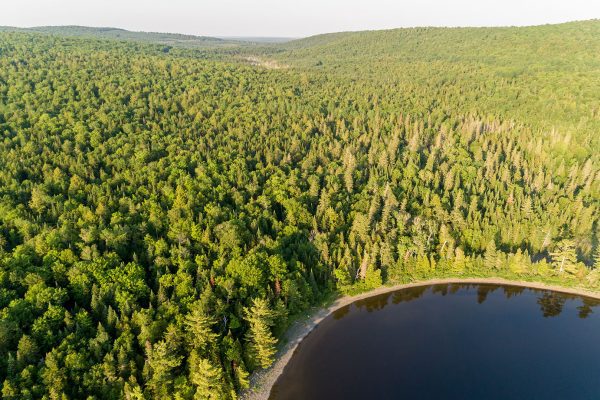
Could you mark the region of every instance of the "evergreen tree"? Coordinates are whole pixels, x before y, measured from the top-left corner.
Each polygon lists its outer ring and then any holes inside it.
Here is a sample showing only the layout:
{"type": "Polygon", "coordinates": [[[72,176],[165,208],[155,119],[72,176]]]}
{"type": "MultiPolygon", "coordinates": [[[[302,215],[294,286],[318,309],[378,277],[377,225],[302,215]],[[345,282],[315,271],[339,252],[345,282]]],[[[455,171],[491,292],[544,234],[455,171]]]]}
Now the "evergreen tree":
{"type": "Polygon", "coordinates": [[[272,364],[276,350],[277,341],[272,334],[270,328],[274,323],[275,313],[271,310],[267,300],[260,298],[255,298],[252,302],[252,307],[244,309],[246,320],[249,325],[247,340],[249,344],[249,350],[252,361],[258,368],[267,368],[272,364]]]}
{"type": "Polygon", "coordinates": [[[212,331],[212,327],[214,324],[213,320],[205,314],[200,303],[198,301],[192,305],[191,310],[186,316],[185,320],[188,342],[193,348],[201,351],[205,350],[207,346],[212,345],[217,339],[218,335],[212,331]]]}
{"type": "Polygon", "coordinates": [[[148,345],[148,351],[146,363],[146,373],[148,377],[148,387],[155,398],[168,396],[172,391],[173,377],[174,369],[181,365],[182,357],[175,354],[174,349],[165,341],[161,341],[153,345],[148,345]]]}
{"type": "Polygon", "coordinates": [[[188,363],[190,366],[190,380],[195,387],[194,399],[203,400],[218,400],[227,398],[224,393],[224,390],[226,386],[223,381],[220,368],[213,366],[209,360],[199,356],[196,351],[193,351],[190,356],[188,363]]]}
{"type": "Polygon", "coordinates": [[[494,240],[491,240],[486,247],[484,257],[484,264],[487,269],[493,271],[499,269],[499,262],[496,248],[494,240]]]}
{"type": "Polygon", "coordinates": [[[564,239],[557,243],[554,249],[550,254],[553,264],[555,268],[558,272],[560,274],[564,273],[565,271],[573,274],[577,272],[577,255],[575,249],[575,245],[572,239],[564,239]]]}

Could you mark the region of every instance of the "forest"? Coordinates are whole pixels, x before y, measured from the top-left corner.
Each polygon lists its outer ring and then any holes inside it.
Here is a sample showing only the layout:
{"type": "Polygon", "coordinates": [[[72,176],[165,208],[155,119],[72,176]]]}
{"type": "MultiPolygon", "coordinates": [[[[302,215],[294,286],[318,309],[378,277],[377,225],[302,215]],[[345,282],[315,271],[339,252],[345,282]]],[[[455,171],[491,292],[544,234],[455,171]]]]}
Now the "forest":
{"type": "Polygon", "coordinates": [[[124,40],[86,34],[5,30],[0,31],[0,383],[4,399],[235,399],[248,385],[251,372],[271,366],[282,334],[301,313],[339,294],[354,293],[389,284],[445,277],[503,277],[600,291],[600,20],[522,28],[423,28],[329,34],[278,44],[229,43],[225,46],[166,43],[151,38],[124,40]]]}

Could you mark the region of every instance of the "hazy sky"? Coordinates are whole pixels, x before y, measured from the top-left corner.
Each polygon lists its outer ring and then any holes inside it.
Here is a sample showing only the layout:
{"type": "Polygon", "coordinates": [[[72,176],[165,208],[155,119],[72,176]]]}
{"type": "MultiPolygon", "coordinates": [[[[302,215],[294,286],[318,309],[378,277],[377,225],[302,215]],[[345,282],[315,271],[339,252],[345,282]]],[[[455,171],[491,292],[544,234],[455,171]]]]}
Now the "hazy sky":
{"type": "Polygon", "coordinates": [[[20,26],[63,25],[109,26],[135,30],[184,33],[217,36],[279,36],[298,37],[327,32],[418,26],[470,26],[533,25],[585,19],[600,18],[600,0],[295,0],[70,0],[1,0],[0,25],[20,26]]]}

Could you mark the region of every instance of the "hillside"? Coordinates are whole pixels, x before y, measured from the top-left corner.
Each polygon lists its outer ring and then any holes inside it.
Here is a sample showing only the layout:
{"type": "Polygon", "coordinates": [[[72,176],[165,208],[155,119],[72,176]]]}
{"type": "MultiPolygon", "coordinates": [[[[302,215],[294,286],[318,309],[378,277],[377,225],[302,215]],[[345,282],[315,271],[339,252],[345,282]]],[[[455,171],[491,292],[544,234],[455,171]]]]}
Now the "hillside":
{"type": "MultiPolygon", "coordinates": [[[[600,291],[600,185],[599,24],[598,20],[540,27],[457,29],[423,28],[325,35],[281,44],[170,47],[154,34],[143,34],[144,40],[113,40],[139,34],[110,29],[62,28],[52,34],[27,31],[0,32],[0,378],[3,399],[91,398],[97,399],[234,398],[249,385],[249,373],[271,366],[279,339],[292,320],[333,295],[432,278],[498,277],[600,291]]],[[[214,40],[169,35],[163,40],[182,43],[214,40]]]]}
{"type": "Polygon", "coordinates": [[[10,31],[40,33],[68,37],[73,37],[121,40],[147,42],[175,46],[197,48],[238,45],[239,43],[233,40],[228,40],[212,37],[168,33],[146,32],[140,32],[130,31],[123,29],[108,27],[61,26],[41,26],[43,27],[22,28],[4,27],[0,27],[0,31],[10,31]]]}
{"type": "Polygon", "coordinates": [[[600,20],[590,20],[563,24],[522,27],[442,28],[431,27],[417,28],[406,28],[387,30],[333,33],[314,36],[285,43],[279,48],[293,52],[290,56],[299,59],[322,56],[331,61],[340,64],[347,64],[360,60],[368,60],[376,56],[383,59],[418,60],[474,61],[493,64],[499,66],[519,60],[523,62],[532,62],[548,60],[567,62],[577,66],[587,65],[600,57],[595,50],[599,49],[597,37],[600,32],[600,20]],[[577,55],[576,59],[568,60],[568,55],[577,55]],[[534,60],[534,56],[542,57],[542,60],[534,60]]]}
{"type": "Polygon", "coordinates": [[[600,19],[554,25],[513,28],[419,28],[364,32],[352,32],[320,35],[287,43],[279,47],[280,52],[274,56],[283,63],[301,68],[320,69],[328,74],[333,73],[373,81],[375,85],[410,86],[417,82],[419,87],[428,91],[420,94],[433,101],[439,94],[439,88],[455,88],[462,93],[451,105],[476,113],[501,115],[547,129],[561,128],[565,134],[580,136],[588,146],[583,152],[587,154],[591,147],[600,148],[600,95],[600,39],[600,19]]]}

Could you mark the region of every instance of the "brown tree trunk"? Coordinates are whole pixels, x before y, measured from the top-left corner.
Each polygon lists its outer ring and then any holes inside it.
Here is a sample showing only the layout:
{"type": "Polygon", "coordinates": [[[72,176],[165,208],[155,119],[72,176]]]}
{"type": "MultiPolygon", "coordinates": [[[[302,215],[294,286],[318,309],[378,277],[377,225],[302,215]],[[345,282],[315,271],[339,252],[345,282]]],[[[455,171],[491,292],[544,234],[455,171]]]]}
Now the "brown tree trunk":
{"type": "Polygon", "coordinates": [[[275,293],[276,296],[280,296],[279,295],[281,291],[281,284],[279,279],[277,278],[276,278],[274,283],[275,293]]]}

